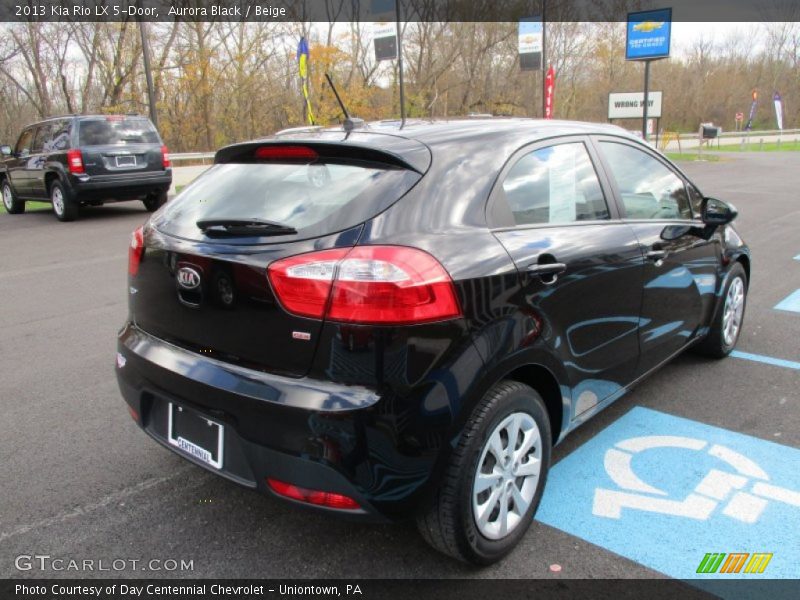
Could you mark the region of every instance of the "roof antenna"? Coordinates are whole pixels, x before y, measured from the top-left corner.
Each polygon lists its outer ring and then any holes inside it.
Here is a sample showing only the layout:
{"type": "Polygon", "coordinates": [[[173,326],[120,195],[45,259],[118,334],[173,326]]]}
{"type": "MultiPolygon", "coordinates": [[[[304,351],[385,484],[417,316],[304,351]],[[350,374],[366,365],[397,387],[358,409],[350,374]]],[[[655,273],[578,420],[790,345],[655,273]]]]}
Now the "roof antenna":
{"type": "Polygon", "coordinates": [[[325,72],[325,77],[335,96],[345,118],[343,125],[345,131],[349,132],[353,130],[364,126],[364,120],[356,117],[351,118],[329,74],[325,72]]]}

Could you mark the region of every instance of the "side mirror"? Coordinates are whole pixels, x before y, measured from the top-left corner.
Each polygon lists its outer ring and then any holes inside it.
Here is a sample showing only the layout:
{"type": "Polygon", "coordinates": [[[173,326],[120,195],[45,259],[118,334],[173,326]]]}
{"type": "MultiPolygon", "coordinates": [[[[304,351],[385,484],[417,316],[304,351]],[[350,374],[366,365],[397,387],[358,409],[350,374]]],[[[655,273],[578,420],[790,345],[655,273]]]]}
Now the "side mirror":
{"type": "Polygon", "coordinates": [[[704,198],[702,205],[702,220],[704,224],[714,226],[719,226],[728,224],[734,220],[737,216],[738,212],[734,206],[723,201],[713,198],[704,198]]]}
{"type": "Polygon", "coordinates": [[[0,155],[5,156],[11,156],[12,154],[12,148],[8,145],[0,145],[0,155]]]}

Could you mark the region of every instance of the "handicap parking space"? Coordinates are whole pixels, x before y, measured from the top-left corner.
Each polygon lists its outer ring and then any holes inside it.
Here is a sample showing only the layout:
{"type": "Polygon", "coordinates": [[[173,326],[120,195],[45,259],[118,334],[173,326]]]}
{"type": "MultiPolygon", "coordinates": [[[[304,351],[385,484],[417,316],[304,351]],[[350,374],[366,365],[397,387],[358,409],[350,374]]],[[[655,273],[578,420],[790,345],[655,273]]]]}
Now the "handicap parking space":
{"type": "Polygon", "coordinates": [[[800,539],[791,524],[800,522],[800,450],[643,407],[635,407],[555,465],[550,474],[547,491],[536,517],[540,521],[667,575],[684,579],[705,576],[785,578],[796,577],[800,556],[800,539]],[[737,556],[733,565],[723,559],[714,571],[697,574],[708,554],[737,556]]]}

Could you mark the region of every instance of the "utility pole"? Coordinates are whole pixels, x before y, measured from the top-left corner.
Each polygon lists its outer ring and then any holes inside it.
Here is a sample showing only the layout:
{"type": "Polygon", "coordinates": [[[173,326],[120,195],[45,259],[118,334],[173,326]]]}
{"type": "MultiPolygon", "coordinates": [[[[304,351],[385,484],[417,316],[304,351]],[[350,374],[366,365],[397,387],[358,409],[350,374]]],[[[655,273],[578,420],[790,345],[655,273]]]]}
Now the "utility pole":
{"type": "Polygon", "coordinates": [[[158,128],[158,122],[154,88],[151,70],[149,42],[146,29],[146,22],[140,18],[139,25],[142,43],[142,48],[145,74],[147,86],[150,119],[157,130],[158,128]]]}
{"type": "Polygon", "coordinates": [[[397,40],[399,87],[400,112],[401,120],[401,128],[404,128],[406,117],[405,109],[404,86],[404,74],[403,63],[402,40],[401,24],[400,5],[401,0],[395,0],[397,36],[397,40]]]}

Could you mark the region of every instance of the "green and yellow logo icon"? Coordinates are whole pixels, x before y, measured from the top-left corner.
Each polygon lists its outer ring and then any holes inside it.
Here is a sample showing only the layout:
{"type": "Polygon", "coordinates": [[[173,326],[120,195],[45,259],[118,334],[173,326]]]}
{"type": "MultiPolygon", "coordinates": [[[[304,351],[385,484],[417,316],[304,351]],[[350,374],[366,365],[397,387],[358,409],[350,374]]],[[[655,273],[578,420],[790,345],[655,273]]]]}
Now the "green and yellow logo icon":
{"type": "Polygon", "coordinates": [[[717,573],[724,574],[732,574],[743,573],[752,574],[763,573],[773,556],[773,553],[706,553],[704,557],[701,561],[697,569],[696,573],[709,574],[717,573]]]}

